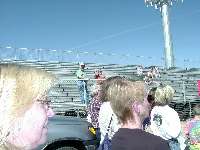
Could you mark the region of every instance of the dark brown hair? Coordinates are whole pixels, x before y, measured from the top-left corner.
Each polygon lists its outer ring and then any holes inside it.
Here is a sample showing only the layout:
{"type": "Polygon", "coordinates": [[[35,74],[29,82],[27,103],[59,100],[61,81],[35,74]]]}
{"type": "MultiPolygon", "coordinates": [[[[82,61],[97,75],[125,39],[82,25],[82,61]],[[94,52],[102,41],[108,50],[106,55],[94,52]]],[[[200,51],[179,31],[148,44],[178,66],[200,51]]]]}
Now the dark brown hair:
{"type": "Polygon", "coordinates": [[[155,103],[155,93],[157,89],[157,87],[152,87],[154,88],[151,88],[148,94],[147,99],[147,100],[152,106],[153,107],[155,103]]]}

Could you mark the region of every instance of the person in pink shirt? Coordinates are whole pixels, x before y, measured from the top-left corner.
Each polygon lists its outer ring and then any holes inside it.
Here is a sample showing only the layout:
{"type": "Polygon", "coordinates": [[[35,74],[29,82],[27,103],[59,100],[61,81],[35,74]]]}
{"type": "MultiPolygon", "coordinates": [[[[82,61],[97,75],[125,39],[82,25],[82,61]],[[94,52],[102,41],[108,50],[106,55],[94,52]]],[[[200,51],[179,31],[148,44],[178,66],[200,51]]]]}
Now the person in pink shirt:
{"type": "Polygon", "coordinates": [[[12,64],[0,64],[0,121],[0,149],[3,150],[14,150],[18,149],[23,150],[27,150],[35,149],[38,145],[42,144],[46,141],[47,135],[47,129],[48,117],[52,117],[54,114],[53,110],[49,106],[49,102],[47,98],[47,93],[50,88],[53,84],[55,77],[52,75],[44,71],[30,67],[12,64]]]}

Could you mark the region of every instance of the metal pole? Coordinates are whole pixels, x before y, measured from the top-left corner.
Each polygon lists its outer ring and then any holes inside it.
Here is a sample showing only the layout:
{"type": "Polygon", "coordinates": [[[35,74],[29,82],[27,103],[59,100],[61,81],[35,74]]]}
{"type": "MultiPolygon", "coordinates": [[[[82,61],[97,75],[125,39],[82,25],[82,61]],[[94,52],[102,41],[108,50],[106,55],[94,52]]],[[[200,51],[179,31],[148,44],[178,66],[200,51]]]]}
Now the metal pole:
{"type": "Polygon", "coordinates": [[[165,66],[167,69],[171,67],[174,67],[174,62],[173,47],[171,38],[170,29],[169,14],[169,6],[167,4],[163,4],[161,8],[162,20],[164,34],[165,48],[165,66]]]}
{"type": "MultiPolygon", "coordinates": [[[[165,68],[167,69],[171,67],[174,67],[175,65],[174,61],[173,46],[171,38],[170,30],[169,13],[169,7],[172,6],[173,2],[177,2],[180,0],[144,0],[147,7],[152,6],[150,7],[155,7],[155,9],[159,9],[161,12],[163,28],[164,35],[165,47],[165,68]]],[[[182,1],[183,3],[183,0],[182,1]]]]}

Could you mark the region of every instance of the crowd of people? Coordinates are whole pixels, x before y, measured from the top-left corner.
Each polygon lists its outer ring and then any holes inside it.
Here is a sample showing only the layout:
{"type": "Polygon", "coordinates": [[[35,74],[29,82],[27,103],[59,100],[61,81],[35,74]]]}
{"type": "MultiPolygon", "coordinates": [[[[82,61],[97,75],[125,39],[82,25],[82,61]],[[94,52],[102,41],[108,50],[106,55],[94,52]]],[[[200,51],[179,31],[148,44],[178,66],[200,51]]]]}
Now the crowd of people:
{"type": "MultiPolygon", "coordinates": [[[[97,137],[100,141],[100,146],[99,150],[105,148],[105,142],[107,145],[108,149],[128,149],[161,149],[182,150],[199,148],[200,138],[200,118],[196,117],[187,123],[185,129],[182,128],[180,119],[178,113],[168,105],[172,102],[175,90],[171,86],[161,83],[149,89],[150,82],[155,78],[159,78],[160,74],[157,67],[152,67],[145,75],[140,65],[137,69],[137,76],[144,76],[144,81],[132,81],[119,76],[114,76],[106,79],[101,70],[95,70],[94,78],[98,80],[91,90],[91,100],[88,106],[88,121],[91,122],[95,129],[97,137]],[[138,141],[144,141],[142,143],[138,141]]],[[[198,110],[200,111],[198,105],[193,109],[195,110],[194,114],[198,114],[198,110]]]]}
{"type": "Polygon", "coordinates": [[[160,72],[158,68],[159,67],[153,66],[146,72],[144,72],[144,69],[142,65],[138,65],[136,69],[137,71],[137,76],[142,76],[145,83],[149,85],[153,82],[153,79],[156,79],[161,77],[160,72]]]}
{"type": "Polygon", "coordinates": [[[107,79],[99,86],[99,90],[95,92],[98,97],[98,107],[96,107],[96,98],[92,99],[88,107],[90,116],[94,113],[96,118],[90,120],[97,130],[98,138],[100,138],[100,143],[99,150],[105,149],[122,150],[144,149],[149,150],[187,150],[191,149],[196,150],[200,149],[200,104],[198,104],[193,108],[195,116],[193,119],[188,121],[186,125],[182,128],[181,122],[178,113],[168,105],[173,99],[175,90],[171,86],[160,83],[158,86],[150,88],[144,81],[132,81],[119,76],[115,76],[107,79]]]}
{"type": "MultiPolygon", "coordinates": [[[[149,150],[200,150],[200,103],[193,107],[194,118],[187,121],[183,128],[178,114],[169,104],[173,99],[175,90],[171,86],[161,83],[155,87],[150,87],[143,81],[134,81],[118,76],[114,76],[107,78],[103,76],[101,71],[96,71],[96,78],[99,79],[93,87],[91,94],[92,99],[88,105],[88,121],[91,122],[95,129],[98,140],[100,141],[99,150],[149,150]]],[[[47,135],[47,126],[48,118],[53,116],[54,112],[51,108],[47,97],[48,91],[57,79],[51,74],[36,68],[12,64],[1,64],[0,69],[0,149],[5,150],[16,149],[33,149],[46,141],[47,135]]],[[[80,70],[76,73],[80,80],[80,85],[85,85],[83,68],[85,64],[80,64],[80,70]]]]}

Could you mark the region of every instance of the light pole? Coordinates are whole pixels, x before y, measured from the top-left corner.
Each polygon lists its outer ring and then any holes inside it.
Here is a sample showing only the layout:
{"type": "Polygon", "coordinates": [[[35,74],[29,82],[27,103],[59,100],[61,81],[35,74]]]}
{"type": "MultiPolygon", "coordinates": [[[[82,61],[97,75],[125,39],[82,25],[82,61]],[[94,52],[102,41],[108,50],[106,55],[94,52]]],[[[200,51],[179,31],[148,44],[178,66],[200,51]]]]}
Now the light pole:
{"type": "MultiPolygon", "coordinates": [[[[159,9],[161,13],[162,18],[163,30],[164,34],[165,48],[165,66],[167,69],[175,66],[174,61],[173,46],[171,38],[170,29],[169,12],[169,7],[172,6],[173,2],[176,2],[181,0],[146,0],[145,1],[146,7],[151,6],[155,7],[155,9],[159,9]]],[[[180,1],[184,2],[183,1],[183,0],[180,1]]]]}

